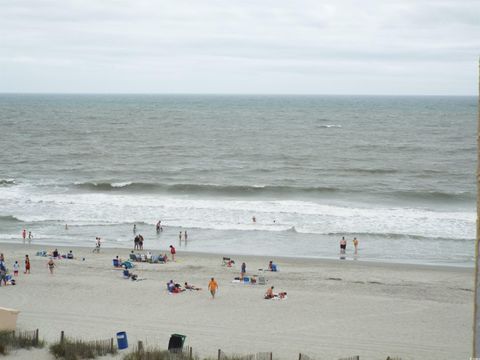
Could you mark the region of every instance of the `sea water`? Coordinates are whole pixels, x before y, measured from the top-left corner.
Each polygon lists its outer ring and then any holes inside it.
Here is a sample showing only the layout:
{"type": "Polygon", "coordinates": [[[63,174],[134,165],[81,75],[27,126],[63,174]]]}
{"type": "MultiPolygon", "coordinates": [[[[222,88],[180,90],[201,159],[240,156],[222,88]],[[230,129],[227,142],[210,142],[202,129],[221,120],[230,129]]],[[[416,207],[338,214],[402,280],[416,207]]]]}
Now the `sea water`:
{"type": "Polygon", "coordinates": [[[348,241],[347,259],[471,266],[474,258],[475,219],[476,97],[263,96],[71,95],[0,95],[0,242],[22,243],[21,232],[24,228],[33,233],[33,242],[51,247],[59,245],[94,246],[96,236],[103,238],[103,246],[130,248],[133,244],[133,223],[144,237],[146,248],[165,249],[171,244],[186,250],[230,255],[239,254],[325,258],[339,258],[339,240],[344,235],[348,241]],[[353,256],[352,237],[359,238],[359,255],[353,256]],[[178,243],[178,232],[188,230],[188,242],[178,243]],[[159,219],[165,230],[157,235],[154,227],[159,219]]]}

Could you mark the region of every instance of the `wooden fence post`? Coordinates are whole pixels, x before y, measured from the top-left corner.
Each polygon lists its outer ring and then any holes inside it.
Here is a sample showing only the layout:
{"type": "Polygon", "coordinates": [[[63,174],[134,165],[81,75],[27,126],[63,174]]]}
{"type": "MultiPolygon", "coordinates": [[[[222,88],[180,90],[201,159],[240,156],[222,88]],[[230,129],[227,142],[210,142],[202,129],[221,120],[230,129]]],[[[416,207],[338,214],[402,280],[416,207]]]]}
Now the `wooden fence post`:
{"type": "Polygon", "coordinates": [[[301,360],[302,356],[301,352],[300,354],[299,352],[299,356],[298,360],[301,360]]]}
{"type": "Polygon", "coordinates": [[[193,350],[191,346],[189,349],[189,359],[193,359],[193,350]]]}
{"type": "Polygon", "coordinates": [[[114,351],[114,340],[112,337],[110,340],[110,349],[112,355],[114,351]]]}
{"type": "Polygon", "coordinates": [[[142,341],[138,341],[138,350],[139,352],[143,352],[144,348],[143,347],[143,343],[142,341]]]}
{"type": "Polygon", "coordinates": [[[35,345],[38,346],[39,342],[39,329],[36,329],[35,332],[35,345]]]}
{"type": "Polygon", "coordinates": [[[274,353],[270,352],[270,356],[269,359],[272,360],[273,358],[273,354],[274,353]]]}
{"type": "Polygon", "coordinates": [[[60,343],[63,344],[64,342],[64,332],[62,329],[60,339],[60,343]]]}
{"type": "Polygon", "coordinates": [[[218,360],[220,360],[221,356],[221,349],[218,349],[218,360]]]}

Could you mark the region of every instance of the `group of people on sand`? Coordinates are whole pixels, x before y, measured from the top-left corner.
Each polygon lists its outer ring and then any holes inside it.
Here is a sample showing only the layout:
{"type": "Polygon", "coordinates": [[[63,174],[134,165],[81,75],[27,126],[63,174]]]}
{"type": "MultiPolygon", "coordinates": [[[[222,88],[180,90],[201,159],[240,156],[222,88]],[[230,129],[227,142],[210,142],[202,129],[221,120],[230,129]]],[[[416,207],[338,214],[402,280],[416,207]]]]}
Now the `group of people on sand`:
{"type": "MultiPolygon", "coordinates": [[[[0,285],[7,285],[7,276],[9,272],[7,265],[6,258],[2,252],[0,255],[0,285]]],[[[29,256],[25,254],[24,265],[24,274],[30,274],[31,266],[29,256]]],[[[16,259],[12,264],[13,272],[13,277],[18,277],[19,273],[20,265],[16,259]]],[[[16,285],[16,280],[11,278],[10,282],[12,285],[16,285]]]]}
{"type": "Polygon", "coordinates": [[[277,294],[274,293],[274,286],[270,286],[272,287],[268,288],[265,294],[264,298],[268,300],[269,299],[277,299],[275,298],[281,299],[285,299],[287,295],[287,292],[281,292],[277,294]]]}
{"type": "Polygon", "coordinates": [[[179,293],[187,290],[196,291],[202,290],[202,289],[193,285],[189,284],[185,281],[183,288],[179,283],[175,283],[172,279],[167,284],[167,289],[170,294],[179,293]]]}
{"type": "MultiPolygon", "coordinates": [[[[169,294],[174,294],[183,292],[188,290],[193,291],[198,291],[202,290],[202,288],[189,284],[186,281],[183,286],[178,283],[176,283],[172,280],[170,280],[167,284],[167,290],[169,294]]],[[[208,285],[208,289],[212,297],[212,299],[214,299],[219,286],[218,285],[217,281],[212,277],[209,282],[208,285]]]]}
{"type": "MultiPolygon", "coordinates": [[[[346,252],[347,245],[347,241],[344,236],[342,238],[340,241],[340,254],[345,254],[346,252]]],[[[355,236],[352,241],[354,248],[354,254],[357,255],[358,253],[358,248],[359,242],[357,238],[355,236]]]]}
{"type": "MultiPolygon", "coordinates": [[[[71,249],[67,254],[63,255],[59,253],[57,248],[54,250],[49,252],[45,251],[37,252],[37,256],[49,256],[46,265],[50,273],[53,276],[54,270],[57,266],[54,260],[59,259],[74,259],[74,255],[71,249]]],[[[8,272],[7,264],[3,252],[0,256],[0,280],[1,278],[6,285],[6,280],[9,270],[8,272]]],[[[24,263],[23,272],[25,274],[31,274],[31,265],[30,258],[28,254],[26,254],[23,263],[24,263]]],[[[13,275],[14,278],[18,277],[20,269],[20,265],[17,259],[12,263],[13,275]]],[[[15,280],[12,278],[11,282],[14,286],[15,280]]]]}

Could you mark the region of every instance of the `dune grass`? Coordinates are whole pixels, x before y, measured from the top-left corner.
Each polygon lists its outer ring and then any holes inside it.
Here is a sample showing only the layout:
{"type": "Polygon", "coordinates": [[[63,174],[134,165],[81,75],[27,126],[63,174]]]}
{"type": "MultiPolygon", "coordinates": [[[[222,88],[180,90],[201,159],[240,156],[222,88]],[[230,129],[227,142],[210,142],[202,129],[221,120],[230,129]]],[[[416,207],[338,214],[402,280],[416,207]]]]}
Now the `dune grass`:
{"type": "Polygon", "coordinates": [[[8,354],[11,350],[16,349],[29,349],[33,347],[38,348],[44,347],[45,343],[44,341],[39,339],[37,331],[20,331],[16,332],[10,331],[0,331],[0,354],[4,355],[8,354]]]}
{"type": "Polygon", "coordinates": [[[91,359],[109,354],[116,354],[117,350],[115,346],[113,346],[111,340],[91,341],[86,341],[79,339],[66,338],[62,341],[56,342],[49,347],[50,352],[56,358],[68,360],[91,359]]]}

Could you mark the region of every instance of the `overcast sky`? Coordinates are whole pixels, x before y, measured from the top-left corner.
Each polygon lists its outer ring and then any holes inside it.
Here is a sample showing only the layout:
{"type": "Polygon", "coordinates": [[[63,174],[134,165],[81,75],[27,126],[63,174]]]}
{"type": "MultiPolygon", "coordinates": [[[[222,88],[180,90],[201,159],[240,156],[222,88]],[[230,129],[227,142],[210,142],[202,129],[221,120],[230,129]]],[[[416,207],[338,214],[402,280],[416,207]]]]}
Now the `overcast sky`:
{"type": "Polygon", "coordinates": [[[405,0],[364,0],[360,1],[326,0],[194,0],[190,1],[178,0],[77,0],[0,0],[0,92],[185,93],[385,94],[476,94],[480,48],[480,0],[443,0],[439,1],[405,0]]]}

